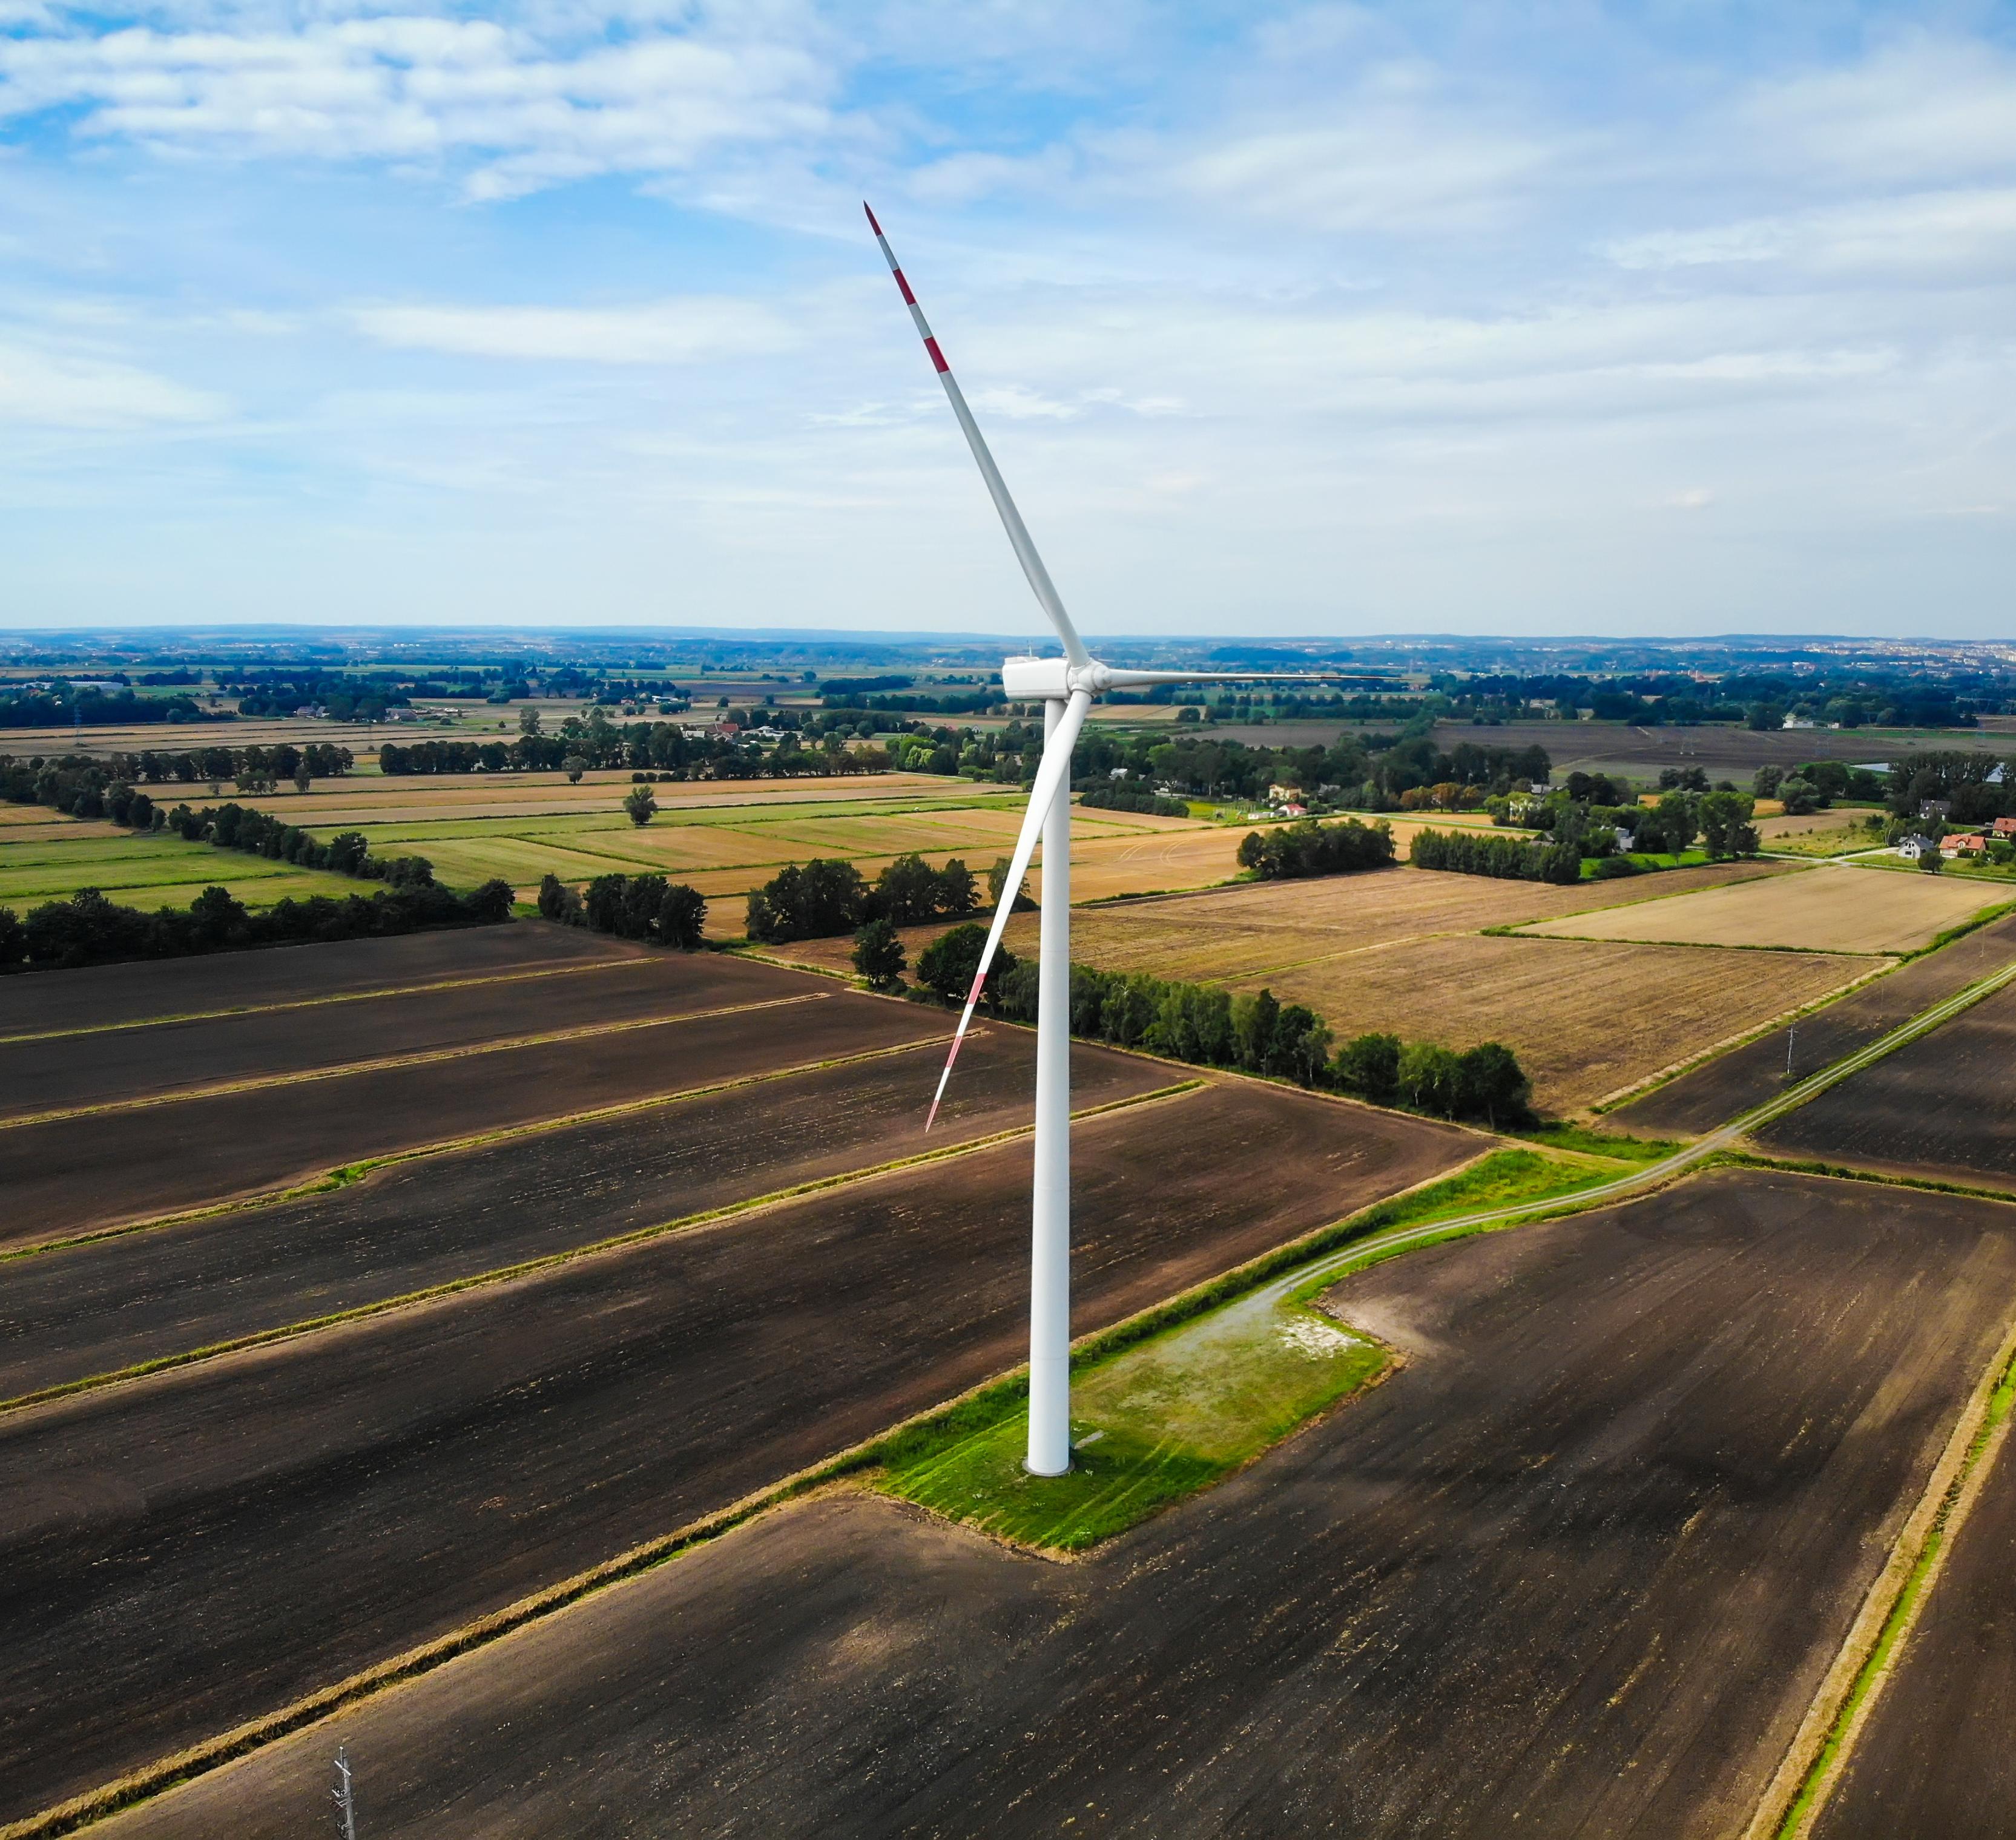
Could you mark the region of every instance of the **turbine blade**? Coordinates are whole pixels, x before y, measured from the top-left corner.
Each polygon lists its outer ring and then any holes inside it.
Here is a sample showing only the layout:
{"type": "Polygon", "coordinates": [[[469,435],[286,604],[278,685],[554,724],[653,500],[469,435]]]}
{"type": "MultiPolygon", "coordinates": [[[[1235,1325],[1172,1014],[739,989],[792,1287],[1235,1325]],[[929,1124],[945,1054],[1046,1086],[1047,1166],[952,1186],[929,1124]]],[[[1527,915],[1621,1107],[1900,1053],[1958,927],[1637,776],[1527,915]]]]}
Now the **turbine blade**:
{"type": "Polygon", "coordinates": [[[949,367],[890,245],[873,212],[864,200],[864,211],[936,371],[1031,589],[1059,634],[1069,663],[1079,668],[1088,667],[1092,662],[1065,609],[949,367]]]}
{"type": "Polygon", "coordinates": [[[960,1047],[982,990],[1021,882],[1043,828],[1045,815],[1060,778],[1067,777],[1072,750],[1090,706],[1090,695],[1081,690],[1070,696],[1064,716],[1046,742],[1003,891],[927,1121],[927,1133],[934,1121],[960,1047]]]}

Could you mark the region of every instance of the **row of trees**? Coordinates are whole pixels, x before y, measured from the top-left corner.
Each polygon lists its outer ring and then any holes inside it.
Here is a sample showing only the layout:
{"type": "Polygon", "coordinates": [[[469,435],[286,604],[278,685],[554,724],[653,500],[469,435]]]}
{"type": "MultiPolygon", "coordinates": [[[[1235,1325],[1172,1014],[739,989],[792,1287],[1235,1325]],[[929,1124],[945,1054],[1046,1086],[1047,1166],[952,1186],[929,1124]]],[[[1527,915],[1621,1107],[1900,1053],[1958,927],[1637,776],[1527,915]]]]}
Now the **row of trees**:
{"type": "Polygon", "coordinates": [[[837,730],[820,747],[807,748],[791,735],[768,754],[737,738],[707,733],[693,734],[676,722],[609,723],[597,708],[585,721],[570,717],[557,734],[527,733],[508,741],[429,740],[408,744],[386,742],[379,749],[380,770],[389,775],[624,768],[650,770],[675,780],[746,779],[870,773],[888,771],[891,759],[883,748],[851,748],[837,730]]]}
{"type": "MultiPolygon", "coordinates": [[[[1460,1054],[1430,1043],[1405,1043],[1389,1034],[1361,1035],[1332,1055],[1332,1030],[1322,1017],[1300,1004],[1282,1004],[1269,990],[1236,995],[1217,986],[1161,979],[1144,973],[1116,973],[1074,964],[1071,979],[1071,1026],[1075,1036],[1164,1055],[1182,1061],[1287,1079],[1309,1087],[1338,1089],[1383,1105],[1402,1104],[1441,1116],[1482,1118],[1495,1127],[1525,1121],[1531,1087],[1511,1049],[1488,1042],[1460,1054]]],[[[919,956],[920,985],[949,1007],[963,1006],[977,969],[986,929],[970,924],[950,929],[919,956]]],[[[1007,1020],[1035,1022],[1038,1001],[1038,965],[998,951],[982,997],[991,1011],[1007,1020]]],[[[884,987],[896,976],[884,968],[884,987]]]]}
{"type": "Polygon", "coordinates": [[[538,900],[538,911],[548,920],[634,940],[695,951],[702,945],[707,904],[697,891],[688,885],[669,883],[664,875],[652,873],[635,875],[611,874],[594,879],[579,893],[549,871],[542,879],[538,900]]]}
{"type": "Polygon", "coordinates": [[[1576,843],[1540,843],[1489,834],[1424,830],[1416,834],[1409,847],[1409,861],[1415,867],[1504,879],[1572,884],[1581,879],[1582,852],[1576,843]]]}
{"type": "Polygon", "coordinates": [[[432,864],[423,857],[411,854],[383,858],[370,854],[363,833],[354,831],[340,832],[324,843],[304,829],[257,808],[233,803],[196,810],[182,803],[162,817],[164,825],[190,843],[208,842],[222,848],[366,879],[381,880],[400,888],[417,888],[433,883],[432,864]]]}
{"type": "Polygon", "coordinates": [[[268,910],[251,911],[221,886],[209,887],[186,908],[163,907],[151,913],[113,903],[97,889],[83,889],[67,900],[43,904],[21,920],[12,909],[0,907],[0,972],[67,969],[124,960],[161,958],[284,944],[382,936],[449,925],[497,923],[509,919],[513,894],[507,882],[493,879],[465,897],[430,882],[336,899],[283,900],[268,910]]]}
{"type": "Polygon", "coordinates": [[[1085,807],[1174,817],[1188,817],[1190,808],[1186,801],[1155,793],[1150,787],[1110,780],[1089,782],[1079,798],[1085,807]]]}
{"type": "Polygon", "coordinates": [[[182,756],[117,754],[104,759],[80,753],[49,757],[0,756],[0,796],[12,803],[42,805],[81,818],[110,821],[138,829],[162,828],[155,801],[139,788],[143,785],[235,778],[243,790],[256,784],[268,790],[282,767],[304,788],[317,773],[345,771],[351,762],[347,749],[209,749],[182,756]]]}
{"type": "MultiPolygon", "coordinates": [[[[978,904],[975,880],[963,861],[955,858],[934,871],[920,854],[899,857],[884,868],[872,887],[854,864],[843,859],[816,859],[787,868],[747,897],[747,931],[750,939],[769,944],[853,933],[867,922],[884,920],[893,929],[965,917],[978,904]]],[[[997,865],[994,894],[996,899],[1003,865],[997,865]]]]}
{"type": "Polygon", "coordinates": [[[139,698],[128,688],[112,692],[61,685],[46,690],[27,690],[0,695],[0,728],[126,725],[230,719],[227,712],[203,712],[189,695],[177,694],[164,698],[139,698]]]}
{"type": "Polygon", "coordinates": [[[1311,818],[1271,831],[1250,832],[1240,846],[1237,861],[1262,880],[1324,875],[1389,864],[1395,860],[1395,846],[1389,827],[1382,822],[1367,826],[1354,819],[1324,826],[1311,818]]]}

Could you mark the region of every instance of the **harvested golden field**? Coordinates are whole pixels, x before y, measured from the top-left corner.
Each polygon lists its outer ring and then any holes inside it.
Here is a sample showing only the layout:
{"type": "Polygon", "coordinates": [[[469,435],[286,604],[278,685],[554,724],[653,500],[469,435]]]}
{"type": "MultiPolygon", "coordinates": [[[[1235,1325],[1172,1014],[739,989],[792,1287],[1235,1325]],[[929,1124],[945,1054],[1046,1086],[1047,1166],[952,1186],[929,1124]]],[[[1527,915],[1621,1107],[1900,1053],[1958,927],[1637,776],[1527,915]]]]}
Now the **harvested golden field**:
{"type": "Polygon", "coordinates": [[[1553,919],[1525,929],[1529,936],[1656,942],[1704,946],[1759,946],[1846,953],[1882,954],[1921,949],[1942,932],[2010,897],[2007,889],[1922,874],[1885,874],[1846,864],[1824,864],[1779,878],[1762,886],[1705,889],[1672,900],[1588,917],[1553,919]]]}
{"type": "Polygon", "coordinates": [[[1334,958],[1275,975],[1233,980],[1243,987],[1264,981],[1283,1001],[1301,1002],[1325,1017],[1340,1038],[1373,1030],[1433,1040],[1459,1049],[1490,1039],[1512,1046],[1533,1082],[1536,1104],[1546,1112],[1565,1113],[1586,1108],[1868,975],[1875,968],[1867,958],[1517,937],[1460,936],[1413,941],[1385,950],[1334,958]]]}

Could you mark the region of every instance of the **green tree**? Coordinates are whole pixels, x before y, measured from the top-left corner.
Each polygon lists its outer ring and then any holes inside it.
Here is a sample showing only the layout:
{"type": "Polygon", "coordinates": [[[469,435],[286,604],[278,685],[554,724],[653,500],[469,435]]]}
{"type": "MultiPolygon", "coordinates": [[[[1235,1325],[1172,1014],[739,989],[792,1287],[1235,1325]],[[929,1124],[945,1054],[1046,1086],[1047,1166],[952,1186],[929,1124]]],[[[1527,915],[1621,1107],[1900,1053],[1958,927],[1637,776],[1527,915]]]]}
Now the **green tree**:
{"type": "Polygon", "coordinates": [[[1795,775],[1784,779],[1780,785],[1778,794],[1787,814],[1798,815],[1806,814],[1819,809],[1824,798],[1819,788],[1811,781],[1802,776],[1795,775]]]}
{"type": "Polygon", "coordinates": [[[1702,796],[1697,810],[1704,844],[1712,858],[1754,854],[1758,846],[1757,832],[1748,821],[1755,803],[1750,797],[1735,792],[1717,792],[1702,796]]]}
{"type": "Polygon", "coordinates": [[[1784,775],[1782,769],[1775,766],[1768,765],[1758,768],[1754,774],[1752,790],[1754,796],[1759,799],[1770,799],[1777,797],[1784,775]]]}
{"type": "Polygon", "coordinates": [[[890,919],[878,917],[865,923],[854,935],[853,967],[876,990],[888,991],[899,988],[907,963],[905,949],[890,919]]]}
{"type": "MultiPolygon", "coordinates": [[[[916,968],[919,979],[949,1005],[963,1006],[970,992],[987,938],[987,929],[969,922],[952,929],[920,953],[916,968]]],[[[985,994],[991,1001],[1003,979],[1017,961],[1005,947],[998,951],[989,969],[985,994]]]]}
{"type": "Polygon", "coordinates": [[[1700,827],[1697,796],[1684,790],[1669,791],[1660,798],[1654,810],[1654,821],[1668,851],[1678,855],[1687,850],[1700,827]]]}
{"type": "Polygon", "coordinates": [[[561,924],[581,925],[584,918],[582,899],[578,891],[549,871],[543,876],[538,896],[538,910],[543,918],[561,924]]]}
{"type": "Polygon", "coordinates": [[[1462,1068],[1458,1055],[1435,1044],[1417,1042],[1407,1044],[1399,1056],[1397,1073],[1398,1094],[1407,1104],[1420,1110],[1451,1116],[1457,1109],[1462,1087],[1462,1068]]]}
{"type": "Polygon", "coordinates": [[[1333,1070],[1337,1084],[1345,1090],[1377,1104],[1391,1104],[1398,1094],[1402,1044],[1397,1035],[1370,1032],[1354,1038],[1337,1051],[1333,1070]]]}
{"type": "Polygon", "coordinates": [[[648,825],[656,814],[657,808],[653,794],[648,785],[637,785],[623,800],[623,807],[633,825],[640,827],[648,825]]]}
{"type": "Polygon", "coordinates": [[[579,783],[589,764],[581,754],[571,753],[563,760],[562,764],[571,783],[579,783]]]}
{"type": "Polygon", "coordinates": [[[1528,1114],[1530,1084],[1511,1049],[1495,1041],[1481,1044],[1459,1056],[1455,1109],[1463,1116],[1483,1116],[1492,1127],[1521,1122],[1528,1114]]]}
{"type": "Polygon", "coordinates": [[[663,943],[684,951],[696,951],[702,945],[707,904],[698,891],[687,884],[668,884],[658,901],[655,918],[656,934],[663,943]]]}
{"type": "Polygon", "coordinates": [[[520,710],[518,715],[518,729],[520,735],[527,738],[538,736],[542,731],[541,713],[537,707],[528,705],[520,710]]]}
{"type": "MultiPolygon", "coordinates": [[[[1011,858],[998,857],[988,872],[988,905],[991,909],[998,907],[1011,865],[1011,858]]],[[[1028,879],[1026,873],[1019,883],[1012,911],[1021,911],[1033,908],[1036,904],[1030,894],[1028,879]]]]}
{"type": "Polygon", "coordinates": [[[1273,1048],[1281,1007],[1269,990],[1264,989],[1257,994],[1236,998],[1233,1006],[1234,1047],[1238,1066],[1255,1073],[1265,1070],[1273,1048]]]}

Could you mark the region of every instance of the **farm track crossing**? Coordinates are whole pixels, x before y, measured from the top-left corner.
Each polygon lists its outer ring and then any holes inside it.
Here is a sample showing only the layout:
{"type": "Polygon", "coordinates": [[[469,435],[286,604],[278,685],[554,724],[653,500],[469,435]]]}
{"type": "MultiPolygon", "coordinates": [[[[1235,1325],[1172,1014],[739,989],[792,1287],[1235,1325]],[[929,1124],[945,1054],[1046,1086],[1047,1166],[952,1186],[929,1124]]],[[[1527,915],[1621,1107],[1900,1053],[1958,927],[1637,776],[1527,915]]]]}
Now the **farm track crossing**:
{"type": "MultiPolygon", "coordinates": [[[[1016,1362],[1025,1323],[1026,1146],[1019,1142],[810,1196],[696,1234],[671,1235],[502,1285],[0,1418],[0,1490],[15,1507],[0,1534],[0,1628],[21,1710],[0,1735],[0,1820],[22,1815],[496,1607],[740,1496],[1016,1362]]],[[[1089,1119],[1077,1132],[1078,1326],[1107,1322],[1474,1154],[1475,1137],[1453,1129],[1236,1081],[1089,1119]]]]}
{"type": "Polygon", "coordinates": [[[1705,1130],[1784,1091],[1788,1061],[1795,1073],[1819,1068],[1884,1035],[1920,1012],[2016,958],[2016,915],[1991,922],[1932,953],[1915,959],[1789,1024],[1714,1058],[1605,1115],[1604,1125],[1626,1132],[1654,1137],[1705,1130]]]}
{"type": "Polygon", "coordinates": [[[2016,1188],[2016,1097],[2010,1078],[2016,1063],[2016,990],[2006,989],[1939,1032],[1871,1067],[1798,1113],[1777,1120],[1757,1134],[1759,1145],[1770,1152],[1967,1185],[2016,1188]]]}
{"type": "Polygon", "coordinates": [[[2016,1214],[1995,1204],[1733,1170],[1632,1204],[1384,1265],[1350,1280],[1332,1306],[1410,1355],[1393,1378],[1226,1483],[1075,1565],[1044,1565],[867,1496],[840,1493],[787,1508],[112,1820],[107,1840],[176,1840],[218,1831],[279,1840],[311,1820],[335,1743],[374,1759],[374,1834],[454,1840],[499,1831],[1031,1835],[1055,1834],[1067,1820],[1115,1832],[1484,1837],[1583,1831],[1699,1840],[1741,1830],[1983,1360],[2000,1340],[2016,1274],[2016,1214]]]}

